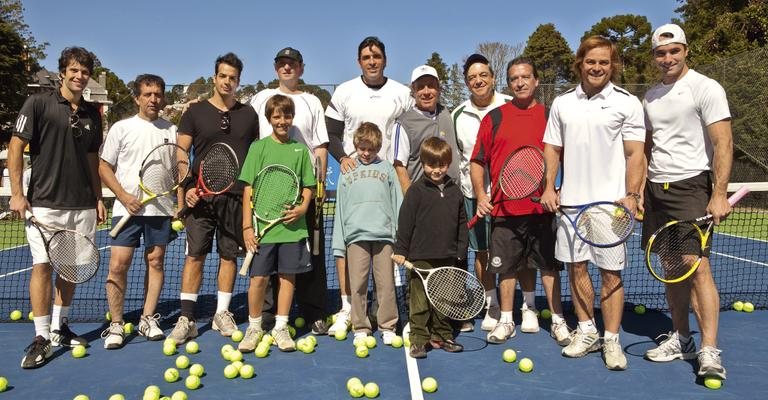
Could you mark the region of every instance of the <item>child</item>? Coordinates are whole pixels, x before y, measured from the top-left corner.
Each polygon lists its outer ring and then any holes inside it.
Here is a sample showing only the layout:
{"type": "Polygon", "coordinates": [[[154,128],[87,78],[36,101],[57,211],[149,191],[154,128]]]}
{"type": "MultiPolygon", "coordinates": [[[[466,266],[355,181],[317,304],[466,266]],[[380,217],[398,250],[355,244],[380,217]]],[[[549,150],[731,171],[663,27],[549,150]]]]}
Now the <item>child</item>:
{"type": "Polygon", "coordinates": [[[273,129],[271,135],[252,144],[245,160],[239,179],[246,184],[243,195],[243,236],[246,247],[251,251],[257,251],[255,233],[260,227],[255,225],[252,216],[252,187],[260,170],[265,166],[273,164],[285,165],[295,172],[300,181],[301,193],[300,203],[284,212],[283,222],[268,230],[259,243],[258,251],[250,268],[250,285],[248,290],[249,324],[244,338],[238,346],[239,351],[252,352],[263,336],[261,315],[267,281],[272,274],[278,273],[279,281],[275,325],[272,334],[280,351],[295,351],[295,344],[286,328],[294,290],[295,274],[309,271],[311,267],[307,242],[308,232],[305,217],[312,194],[310,187],[316,185],[308,150],[305,146],[289,138],[295,108],[291,99],[282,95],[275,95],[267,101],[265,112],[273,129]]]}
{"type": "MultiPolygon", "coordinates": [[[[422,267],[427,264],[432,267],[465,265],[468,245],[467,219],[463,203],[463,196],[457,183],[445,174],[452,160],[452,150],[448,143],[436,136],[423,141],[420,150],[420,158],[424,168],[424,175],[411,186],[405,195],[399,216],[397,238],[393,260],[398,264],[402,264],[406,259],[412,262],[421,261],[422,267]]],[[[453,340],[453,332],[448,318],[436,311],[429,303],[421,280],[414,272],[410,272],[409,279],[410,296],[409,307],[409,318],[411,346],[409,352],[412,358],[425,358],[427,341],[434,348],[440,348],[449,352],[460,352],[464,347],[453,340]]]]}
{"type": "Polygon", "coordinates": [[[357,154],[357,168],[341,176],[338,186],[333,235],[334,254],[340,256],[346,254],[351,292],[351,318],[355,333],[355,339],[367,337],[372,331],[371,323],[367,316],[367,300],[370,266],[372,261],[378,303],[377,322],[384,343],[390,345],[395,335],[395,330],[398,320],[392,259],[394,238],[396,234],[398,210],[402,201],[401,189],[393,166],[390,162],[382,160],[377,156],[382,144],[382,135],[377,125],[364,121],[354,134],[353,141],[357,154]]]}

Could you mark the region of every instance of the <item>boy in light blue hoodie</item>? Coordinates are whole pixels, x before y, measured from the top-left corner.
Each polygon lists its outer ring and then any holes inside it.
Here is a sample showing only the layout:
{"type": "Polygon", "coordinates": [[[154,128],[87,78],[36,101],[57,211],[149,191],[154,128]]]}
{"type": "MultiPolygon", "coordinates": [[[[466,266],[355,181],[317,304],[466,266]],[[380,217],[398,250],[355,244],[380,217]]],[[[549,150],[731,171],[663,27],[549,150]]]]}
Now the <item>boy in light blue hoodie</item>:
{"type": "Polygon", "coordinates": [[[333,237],[334,256],[342,256],[346,253],[352,305],[351,321],[355,331],[355,339],[371,335],[372,327],[367,312],[368,282],[372,263],[378,306],[376,317],[384,344],[391,345],[398,319],[396,300],[393,263],[391,259],[397,228],[398,213],[402,200],[400,185],[393,165],[389,162],[378,158],[377,154],[382,144],[382,133],[374,123],[363,122],[354,134],[353,142],[357,152],[358,167],[340,177],[337,192],[333,237]]]}

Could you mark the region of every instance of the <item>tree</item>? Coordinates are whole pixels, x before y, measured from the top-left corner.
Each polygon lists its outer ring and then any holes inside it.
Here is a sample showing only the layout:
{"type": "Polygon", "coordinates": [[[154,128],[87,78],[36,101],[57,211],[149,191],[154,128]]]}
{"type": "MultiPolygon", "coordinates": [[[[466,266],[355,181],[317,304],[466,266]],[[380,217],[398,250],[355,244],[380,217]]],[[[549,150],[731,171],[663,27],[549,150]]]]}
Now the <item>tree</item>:
{"type": "Polygon", "coordinates": [[[266,89],[266,85],[262,82],[264,81],[258,80],[255,86],[257,93],[265,89],[266,89]]]}
{"type": "Polygon", "coordinates": [[[239,101],[245,103],[249,102],[255,96],[257,92],[255,85],[246,85],[240,88],[237,92],[237,97],[239,101]]]}
{"type": "Polygon", "coordinates": [[[109,108],[106,118],[108,125],[109,125],[133,115],[137,112],[137,107],[134,100],[132,92],[126,84],[117,75],[107,68],[101,66],[94,69],[93,77],[98,77],[103,71],[106,76],[106,81],[107,97],[113,103],[109,108]]]}
{"type": "MultiPolygon", "coordinates": [[[[299,79],[299,86],[300,90],[301,90],[314,95],[319,98],[324,109],[330,103],[331,95],[328,91],[316,85],[306,84],[303,79],[299,79]]],[[[274,79],[268,83],[265,87],[273,89],[279,87],[279,79],[274,79]]]]}
{"type": "Polygon", "coordinates": [[[653,81],[655,76],[655,68],[652,64],[650,55],[651,47],[651,26],[646,17],[629,14],[603,18],[582,35],[581,41],[595,34],[610,39],[617,47],[623,67],[619,81],[622,85],[627,84],[643,84],[653,81]]]}
{"type": "Polygon", "coordinates": [[[188,101],[203,98],[207,98],[211,90],[212,85],[209,85],[204,77],[199,77],[188,86],[186,90],[186,101],[188,101]]]}
{"type": "Polygon", "coordinates": [[[497,88],[505,82],[506,71],[505,70],[507,62],[519,56],[522,52],[523,44],[519,43],[514,45],[510,45],[499,42],[482,42],[476,47],[476,52],[483,55],[488,59],[489,63],[495,74],[495,87],[497,88]]]}
{"type": "Polygon", "coordinates": [[[468,97],[464,80],[461,69],[457,63],[454,63],[450,68],[448,74],[448,79],[445,90],[441,96],[443,105],[450,109],[454,109],[468,97]]]}
{"type": "Polygon", "coordinates": [[[426,65],[432,66],[437,72],[439,81],[440,81],[441,92],[444,93],[446,92],[449,75],[448,77],[448,70],[447,66],[443,61],[441,57],[438,52],[433,52],[430,58],[426,60],[426,65]]]}
{"type": "Polygon", "coordinates": [[[177,84],[172,86],[170,90],[166,91],[165,95],[166,103],[169,104],[174,104],[178,103],[183,102],[184,86],[179,84],[177,84]]]}
{"type": "Polygon", "coordinates": [[[538,69],[540,82],[546,84],[561,84],[573,81],[573,76],[571,70],[571,66],[574,59],[574,55],[567,42],[552,23],[540,24],[528,39],[523,55],[533,61],[538,69]]]}

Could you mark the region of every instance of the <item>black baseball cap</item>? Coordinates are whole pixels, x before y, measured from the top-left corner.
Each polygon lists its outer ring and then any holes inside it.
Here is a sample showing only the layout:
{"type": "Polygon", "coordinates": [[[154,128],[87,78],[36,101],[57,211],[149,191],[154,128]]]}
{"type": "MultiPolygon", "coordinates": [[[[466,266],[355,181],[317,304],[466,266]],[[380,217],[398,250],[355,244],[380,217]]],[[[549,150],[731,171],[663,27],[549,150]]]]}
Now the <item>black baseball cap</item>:
{"type": "Polygon", "coordinates": [[[466,74],[471,65],[475,64],[476,63],[481,63],[489,66],[489,62],[487,58],[480,54],[476,53],[471,55],[466,59],[466,60],[463,66],[463,75],[466,76],[466,74]]]}
{"type": "Polygon", "coordinates": [[[299,51],[291,47],[286,47],[279,51],[273,60],[276,61],[282,57],[286,57],[299,62],[299,63],[303,63],[303,57],[299,51]]]}

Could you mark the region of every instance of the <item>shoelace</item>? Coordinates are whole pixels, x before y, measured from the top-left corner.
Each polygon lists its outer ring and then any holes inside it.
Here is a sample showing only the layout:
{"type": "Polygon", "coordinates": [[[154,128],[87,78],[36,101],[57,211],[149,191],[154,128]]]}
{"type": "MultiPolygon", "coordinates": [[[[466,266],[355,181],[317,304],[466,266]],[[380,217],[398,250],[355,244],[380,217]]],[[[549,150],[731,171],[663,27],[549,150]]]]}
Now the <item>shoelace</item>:
{"type": "Polygon", "coordinates": [[[721,352],[720,350],[711,348],[705,348],[707,349],[702,349],[699,353],[702,359],[702,361],[707,362],[716,362],[719,357],[719,355],[721,352]]]}
{"type": "Polygon", "coordinates": [[[123,327],[121,326],[117,323],[111,323],[110,326],[101,333],[101,337],[104,338],[108,337],[111,334],[115,334],[122,335],[123,331],[123,327]]]}
{"type": "Polygon", "coordinates": [[[44,340],[40,340],[36,337],[35,339],[31,344],[26,347],[24,351],[25,353],[29,352],[30,349],[33,349],[39,352],[41,348],[44,348],[46,344],[44,340]]]}

